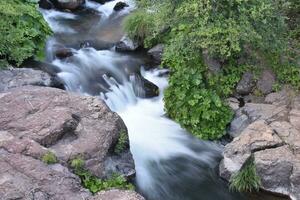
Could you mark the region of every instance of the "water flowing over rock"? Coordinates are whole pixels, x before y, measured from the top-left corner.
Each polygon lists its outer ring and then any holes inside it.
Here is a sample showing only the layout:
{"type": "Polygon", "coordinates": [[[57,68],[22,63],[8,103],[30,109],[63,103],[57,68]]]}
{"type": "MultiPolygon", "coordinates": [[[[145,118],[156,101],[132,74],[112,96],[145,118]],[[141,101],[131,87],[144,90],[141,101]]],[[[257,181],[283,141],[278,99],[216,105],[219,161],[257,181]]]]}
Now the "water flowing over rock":
{"type": "Polygon", "coordinates": [[[140,45],[136,42],[132,40],[127,36],[124,36],[116,45],[115,47],[116,51],[123,52],[129,51],[133,51],[137,50],[137,49],[139,46],[140,45]]]}
{"type": "Polygon", "coordinates": [[[236,117],[231,124],[232,128],[237,127],[241,133],[236,135],[235,139],[224,148],[224,158],[220,165],[220,176],[228,180],[233,174],[237,173],[250,157],[253,157],[257,172],[262,182],[261,188],[270,192],[287,195],[293,199],[300,199],[300,105],[300,96],[297,96],[292,92],[288,90],[283,90],[277,93],[271,93],[265,99],[265,103],[261,104],[255,103],[250,103],[241,108],[236,111],[236,117]],[[248,123],[236,123],[235,121],[241,120],[243,117],[248,123]]]}
{"type": "MultiPolygon", "coordinates": [[[[0,95],[0,128],[1,136],[12,140],[26,146],[22,141],[32,140],[51,151],[55,154],[63,165],[67,166],[69,161],[79,156],[86,162],[86,168],[99,177],[105,177],[112,172],[105,172],[105,162],[114,152],[114,147],[117,142],[121,132],[126,132],[126,128],[121,118],[115,113],[111,112],[107,106],[102,101],[92,97],[88,97],[69,94],[65,91],[52,88],[46,88],[40,87],[28,86],[10,90],[0,95]]],[[[123,172],[132,174],[134,167],[132,157],[130,155],[127,161],[128,164],[123,172]]]]}
{"type": "Polygon", "coordinates": [[[133,191],[125,191],[113,189],[113,190],[106,191],[100,192],[93,197],[88,200],[146,200],[143,197],[133,191]]]}

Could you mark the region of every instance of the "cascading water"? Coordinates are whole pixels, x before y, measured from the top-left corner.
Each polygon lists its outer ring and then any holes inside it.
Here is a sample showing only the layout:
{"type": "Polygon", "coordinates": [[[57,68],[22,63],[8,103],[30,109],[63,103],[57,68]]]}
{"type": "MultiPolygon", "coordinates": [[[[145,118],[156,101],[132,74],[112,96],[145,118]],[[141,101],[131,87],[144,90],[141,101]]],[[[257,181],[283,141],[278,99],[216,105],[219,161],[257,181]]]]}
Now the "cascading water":
{"type": "MultiPolygon", "coordinates": [[[[176,123],[165,116],[163,97],[163,91],[167,86],[167,77],[163,75],[165,70],[154,69],[147,71],[140,69],[144,61],[140,56],[116,53],[113,49],[98,50],[88,47],[77,50],[72,48],[74,56],[62,60],[54,59],[52,52],[48,52],[48,61],[59,67],[61,71],[58,75],[65,83],[67,90],[87,95],[97,96],[105,101],[110,108],[121,116],[128,128],[131,151],[133,155],[136,167],[136,181],[138,189],[148,200],[194,200],[243,199],[241,195],[231,193],[224,182],[218,178],[216,170],[221,156],[221,147],[211,142],[204,142],[192,137],[176,123]],[[141,82],[133,78],[135,72],[157,85],[160,90],[159,96],[149,99],[136,97],[138,92],[143,93],[141,82]]],[[[49,10],[51,11],[43,11],[44,16],[56,34],[48,43],[48,51],[53,51],[53,46],[58,44],[67,46],[60,37],[77,37],[83,33],[76,32],[76,28],[72,27],[72,23],[62,25],[59,20],[78,20],[78,15],[49,10]]],[[[101,16],[102,25],[97,24],[97,29],[107,29],[110,25],[110,20],[121,20],[122,16],[134,8],[133,2],[128,0],[129,7],[117,15],[113,10],[113,6],[118,1],[112,1],[103,5],[87,1],[87,8],[99,11],[101,16]]],[[[105,33],[115,38],[120,37],[121,33],[114,33],[115,28],[111,28],[112,32],[105,33]]]]}

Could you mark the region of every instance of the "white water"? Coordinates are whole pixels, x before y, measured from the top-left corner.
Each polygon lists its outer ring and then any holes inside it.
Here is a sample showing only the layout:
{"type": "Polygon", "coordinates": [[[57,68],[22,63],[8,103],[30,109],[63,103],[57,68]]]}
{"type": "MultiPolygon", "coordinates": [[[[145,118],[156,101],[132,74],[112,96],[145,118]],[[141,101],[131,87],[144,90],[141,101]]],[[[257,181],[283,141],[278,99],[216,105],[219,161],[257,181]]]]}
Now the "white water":
{"type": "MultiPolygon", "coordinates": [[[[63,60],[55,60],[51,63],[57,66],[62,70],[57,76],[64,80],[67,90],[80,93],[84,95],[93,95],[103,99],[111,109],[119,114],[124,121],[128,129],[130,144],[130,148],[135,162],[136,170],[136,180],[138,188],[149,200],[196,200],[201,199],[205,200],[226,199],[231,200],[235,199],[228,191],[226,186],[219,180],[214,170],[218,165],[221,149],[216,144],[209,142],[203,142],[192,137],[176,123],[165,116],[163,97],[163,92],[167,85],[167,78],[159,75],[165,70],[159,70],[145,71],[141,67],[141,73],[145,78],[154,83],[160,88],[160,96],[150,99],[144,99],[138,98],[135,94],[135,89],[144,87],[131,78],[130,67],[131,63],[138,63],[139,60],[129,55],[119,54],[111,50],[107,50],[97,51],[91,47],[79,50],[72,49],[75,54],[70,58],[63,60]]],[[[88,1],[86,6],[91,8],[96,9],[106,16],[109,24],[109,17],[113,14],[112,10],[116,0],[103,5],[92,3],[88,1]]],[[[46,19],[59,19],[61,16],[66,17],[72,17],[56,11],[47,11],[48,13],[43,13],[46,19]]],[[[64,29],[58,21],[55,26],[49,22],[54,31],[60,31],[64,29]]],[[[129,7],[123,13],[127,13],[134,7],[129,7]]],[[[51,50],[50,46],[47,50],[51,50]]]]}

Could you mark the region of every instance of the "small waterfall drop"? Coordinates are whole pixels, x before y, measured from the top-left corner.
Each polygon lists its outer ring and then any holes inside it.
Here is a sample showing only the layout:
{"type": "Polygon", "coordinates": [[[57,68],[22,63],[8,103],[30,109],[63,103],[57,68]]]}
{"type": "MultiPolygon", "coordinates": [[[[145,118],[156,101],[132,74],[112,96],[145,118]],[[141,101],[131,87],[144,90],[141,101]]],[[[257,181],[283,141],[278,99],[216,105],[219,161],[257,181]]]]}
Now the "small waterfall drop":
{"type": "MultiPolygon", "coordinates": [[[[216,171],[221,155],[221,147],[211,142],[207,142],[196,139],[189,134],[176,123],[166,117],[164,110],[163,91],[168,86],[167,77],[163,75],[166,70],[154,69],[146,71],[141,68],[144,59],[130,54],[119,54],[112,49],[98,50],[90,47],[77,50],[72,48],[73,56],[60,60],[52,56],[49,60],[62,71],[57,75],[64,81],[67,90],[87,95],[96,96],[104,100],[109,107],[120,115],[128,128],[131,151],[133,155],[136,167],[136,181],[138,190],[149,200],[216,200],[221,199],[228,200],[243,199],[240,195],[231,193],[224,182],[219,179],[216,171]],[[136,93],[142,93],[143,85],[133,77],[136,73],[157,85],[160,90],[159,96],[152,98],[140,98],[136,93]]],[[[68,32],[70,27],[61,26],[59,20],[54,24],[52,19],[70,18],[75,19],[73,15],[51,10],[46,12],[42,11],[44,15],[54,32],[68,32]]],[[[108,25],[110,18],[113,14],[113,5],[118,1],[112,1],[102,5],[87,1],[86,7],[98,10],[105,18],[108,25]]],[[[128,0],[129,7],[124,10],[122,15],[128,13],[135,6],[128,0]]],[[[47,49],[51,51],[51,45],[56,44],[58,40],[52,39],[47,49]]]]}

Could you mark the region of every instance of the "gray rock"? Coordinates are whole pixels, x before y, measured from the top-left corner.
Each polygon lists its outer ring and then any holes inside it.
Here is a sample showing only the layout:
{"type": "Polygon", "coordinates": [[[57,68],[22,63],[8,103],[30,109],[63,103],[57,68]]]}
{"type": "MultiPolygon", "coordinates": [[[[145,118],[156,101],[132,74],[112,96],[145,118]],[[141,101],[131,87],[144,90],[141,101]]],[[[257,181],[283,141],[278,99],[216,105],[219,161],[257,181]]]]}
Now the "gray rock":
{"type": "Polygon", "coordinates": [[[13,154],[1,149],[0,152],[0,195],[3,200],[15,199],[26,200],[30,199],[53,200],[60,200],[71,199],[78,200],[86,198],[91,194],[81,187],[79,178],[74,175],[67,169],[62,166],[59,166],[65,169],[64,171],[57,171],[44,164],[44,163],[31,157],[20,154],[13,154]]]}
{"type": "Polygon", "coordinates": [[[145,200],[142,196],[133,191],[127,191],[115,189],[112,190],[104,191],[98,193],[93,197],[88,200],[145,200]]]}
{"type": "Polygon", "coordinates": [[[261,120],[255,122],[250,125],[237,137],[230,143],[226,145],[223,153],[224,158],[220,167],[220,176],[228,180],[229,180],[231,175],[239,171],[244,164],[250,157],[252,153],[265,149],[270,148],[277,147],[283,145],[283,142],[266,123],[266,122],[261,120]]]}
{"type": "Polygon", "coordinates": [[[226,101],[227,103],[233,111],[237,111],[238,110],[240,106],[239,105],[240,103],[238,99],[234,98],[230,97],[232,98],[228,98],[226,101]]]}
{"type": "Polygon", "coordinates": [[[115,10],[113,11],[120,11],[126,7],[130,6],[124,2],[119,2],[117,3],[116,4],[113,9],[115,10]]]}
{"type": "Polygon", "coordinates": [[[246,116],[248,115],[242,114],[241,116],[234,118],[234,119],[230,124],[229,132],[230,136],[234,137],[234,138],[240,135],[243,130],[250,124],[250,121],[248,117],[246,116]]]}
{"type": "Polygon", "coordinates": [[[276,80],[275,74],[270,70],[264,70],[261,75],[258,81],[257,82],[257,89],[261,91],[264,95],[269,94],[273,91],[273,85],[275,84],[276,80]]]}
{"type": "Polygon", "coordinates": [[[204,50],[203,53],[203,58],[204,62],[210,71],[211,72],[215,74],[219,73],[221,70],[221,66],[222,68],[220,61],[214,58],[209,55],[208,51],[204,50]]]}
{"type": "MultiPolygon", "coordinates": [[[[14,137],[17,139],[27,139],[32,140],[54,152],[62,164],[67,165],[70,160],[79,156],[86,161],[86,167],[97,176],[102,177],[106,176],[105,167],[105,160],[113,154],[113,149],[118,140],[119,134],[123,131],[127,130],[121,118],[115,113],[111,112],[104,102],[92,97],[84,97],[73,94],[69,94],[62,90],[51,88],[30,86],[13,89],[1,94],[0,97],[0,113],[0,132],[5,132],[6,138],[14,137]]],[[[130,155],[128,162],[132,169],[134,169],[132,158],[130,155]]]]}
{"type": "Polygon", "coordinates": [[[252,90],[255,85],[255,81],[254,76],[251,72],[245,72],[242,77],[242,78],[237,85],[236,90],[237,93],[241,95],[246,95],[250,93],[251,93],[252,90]]]}
{"type": "Polygon", "coordinates": [[[291,151],[289,147],[287,145],[272,149],[268,149],[254,153],[255,165],[256,165],[257,173],[261,178],[262,185],[261,187],[265,190],[276,193],[284,194],[294,198],[295,199],[300,199],[300,178],[299,161],[291,151]]]}
{"type": "Polygon", "coordinates": [[[140,45],[136,42],[132,40],[127,36],[124,36],[115,46],[116,51],[121,52],[131,51],[135,51],[139,46],[140,45]]]}
{"type": "Polygon", "coordinates": [[[28,68],[12,68],[14,69],[6,70],[1,70],[0,73],[0,92],[3,92],[9,89],[23,86],[27,85],[46,86],[51,86],[52,82],[51,77],[46,73],[39,70],[35,70],[28,68]]]}
{"type": "Polygon", "coordinates": [[[157,45],[152,48],[147,52],[150,57],[152,58],[154,63],[159,64],[161,63],[162,59],[162,57],[164,49],[164,45],[163,44],[159,44],[157,45]]]}

